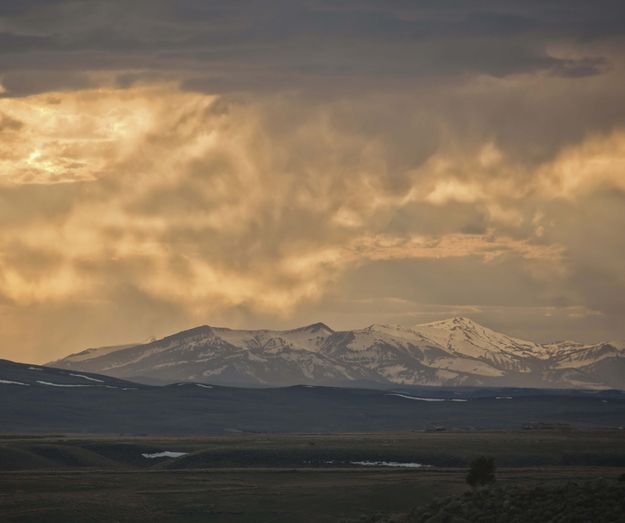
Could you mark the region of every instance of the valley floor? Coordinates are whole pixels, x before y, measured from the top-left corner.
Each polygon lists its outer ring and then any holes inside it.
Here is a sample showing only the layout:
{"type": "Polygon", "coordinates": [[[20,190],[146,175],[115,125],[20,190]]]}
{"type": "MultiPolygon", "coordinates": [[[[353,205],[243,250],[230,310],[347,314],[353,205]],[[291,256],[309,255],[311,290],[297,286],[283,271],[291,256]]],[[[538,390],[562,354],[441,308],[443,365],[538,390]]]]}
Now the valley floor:
{"type": "Polygon", "coordinates": [[[0,520],[8,522],[102,522],[107,521],[212,522],[357,522],[409,512],[412,508],[426,505],[436,498],[459,495],[466,491],[464,463],[475,455],[490,454],[500,464],[497,476],[499,486],[553,485],[602,477],[614,482],[625,469],[625,434],[621,431],[526,431],[522,432],[464,433],[337,434],[237,434],[190,438],[142,438],[87,436],[7,436],[0,438],[0,520]],[[450,466],[399,468],[354,465],[349,462],[381,460],[385,456],[387,461],[435,463],[448,462],[450,466]],[[145,458],[141,454],[156,454],[155,450],[188,453],[175,458],[145,458]]]}

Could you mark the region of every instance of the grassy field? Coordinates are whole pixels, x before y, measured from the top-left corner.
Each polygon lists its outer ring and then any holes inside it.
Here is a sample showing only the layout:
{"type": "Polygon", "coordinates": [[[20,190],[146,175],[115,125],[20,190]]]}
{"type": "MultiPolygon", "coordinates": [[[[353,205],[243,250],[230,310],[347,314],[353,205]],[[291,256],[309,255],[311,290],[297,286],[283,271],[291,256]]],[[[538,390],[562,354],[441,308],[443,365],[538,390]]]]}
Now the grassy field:
{"type": "Polygon", "coordinates": [[[477,432],[334,434],[264,434],[232,433],[220,435],[169,438],[165,437],[83,436],[0,436],[0,470],[81,468],[117,468],[140,467],[182,469],[237,467],[316,467],[330,464],[334,466],[349,465],[350,461],[383,461],[414,462],[437,467],[464,467],[476,456],[487,454],[494,457],[498,465],[504,467],[548,466],[625,466],[625,431],[615,430],[527,431],[477,432]],[[141,454],[165,451],[185,452],[189,455],[174,459],[146,460],[141,454]]]}
{"type": "Polygon", "coordinates": [[[7,436],[0,438],[0,521],[23,522],[157,521],[214,522],[360,521],[375,514],[386,515],[410,511],[413,507],[426,505],[436,498],[464,493],[465,462],[480,453],[494,456],[499,466],[498,484],[515,486],[556,485],[568,481],[604,477],[612,481],[624,471],[625,435],[620,431],[528,431],[493,433],[424,433],[327,435],[313,434],[228,434],[221,436],[186,438],[145,438],[48,436],[42,437],[7,436]],[[418,462],[434,466],[418,469],[355,466],[348,462],[356,460],[418,462]],[[179,458],[145,459],[140,454],[167,450],[190,453],[179,458]]]}
{"type": "MultiPolygon", "coordinates": [[[[502,484],[473,490],[460,496],[438,499],[428,505],[419,507],[412,511],[392,517],[392,523],[433,523],[437,522],[456,523],[491,523],[496,522],[509,523],[544,522],[589,523],[625,523],[625,482],[602,479],[595,479],[588,481],[572,481],[560,484],[549,482],[534,486],[528,485],[502,484]]],[[[389,519],[383,518],[376,523],[389,523],[389,519]]]]}

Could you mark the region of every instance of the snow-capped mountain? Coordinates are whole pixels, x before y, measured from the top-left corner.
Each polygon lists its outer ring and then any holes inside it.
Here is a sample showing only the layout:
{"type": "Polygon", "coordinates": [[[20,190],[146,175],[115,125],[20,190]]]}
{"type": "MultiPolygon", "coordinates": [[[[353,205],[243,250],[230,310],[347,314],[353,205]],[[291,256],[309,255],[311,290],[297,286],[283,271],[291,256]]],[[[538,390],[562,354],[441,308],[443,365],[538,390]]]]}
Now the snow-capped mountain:
{"type": "Polygon", "coordinates": [[[243,330],[202,326],[141,345],[89,349],[52,363],[55,367],[100,373],[117,377],[157,382],[200,381],[221,384],[256,385],[319,384],[340,386],[360,384],[441,385],[494,385],[499,386],[625,388],[625,343],[582,344],[568,341],[543,345],[511,337],[487,328],[467,318],[458,317],[447,320],[407,327],[392,325],[372,325],[360,330],[336,331],[321,323],[287,331],[243,330]]]}

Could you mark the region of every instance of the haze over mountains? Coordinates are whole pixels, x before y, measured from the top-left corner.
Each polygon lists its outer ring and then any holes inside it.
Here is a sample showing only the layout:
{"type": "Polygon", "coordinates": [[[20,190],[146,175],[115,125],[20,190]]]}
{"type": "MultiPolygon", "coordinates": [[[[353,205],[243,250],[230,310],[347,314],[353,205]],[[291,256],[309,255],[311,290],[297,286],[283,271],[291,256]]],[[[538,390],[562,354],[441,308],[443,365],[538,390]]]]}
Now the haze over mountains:
{"type": "Polygon", "coordinates": [[[322,322],[287,331],[245,330],[201,326],[144,344],[89,349],[49,364],[56,367],[78,371],[99,373],[119,378],[150,383],[167,383],[188,381],[241,386],[280,386],[298,384],[344,386],[377,385],[480,386],[586,388],[625,388],[625,342],[578,343],[571,341],[543,344],[514,338],[487,328],[467,318],[457,317],[446,320],[409,327],[393,325],[372,325],[363,329],[336,332],[322,322]]]}

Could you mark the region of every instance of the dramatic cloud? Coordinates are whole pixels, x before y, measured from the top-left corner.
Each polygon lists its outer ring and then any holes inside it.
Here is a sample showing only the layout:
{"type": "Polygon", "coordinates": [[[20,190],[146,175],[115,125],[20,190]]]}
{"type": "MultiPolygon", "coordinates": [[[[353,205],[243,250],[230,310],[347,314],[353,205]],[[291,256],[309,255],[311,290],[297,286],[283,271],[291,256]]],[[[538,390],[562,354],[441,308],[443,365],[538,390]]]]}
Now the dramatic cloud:
{"type": "Polygon", "coordinates": [[[622,267],[625,190],[625,67],[621,3],[607,1],[601,10],[578,2],[515,3],[393,2],[315,2],[3,2],[0,12],[0,239],[0,328],[4,357],[44,361],[88,345],[136,341],[200,323],[224,323],[240,327],[283,326],[322,320],[340,329],[378,321],[414,323],[461,313],[528,338],[578,337],[584,339],[623,337],[625,271],[622,267]]]}

